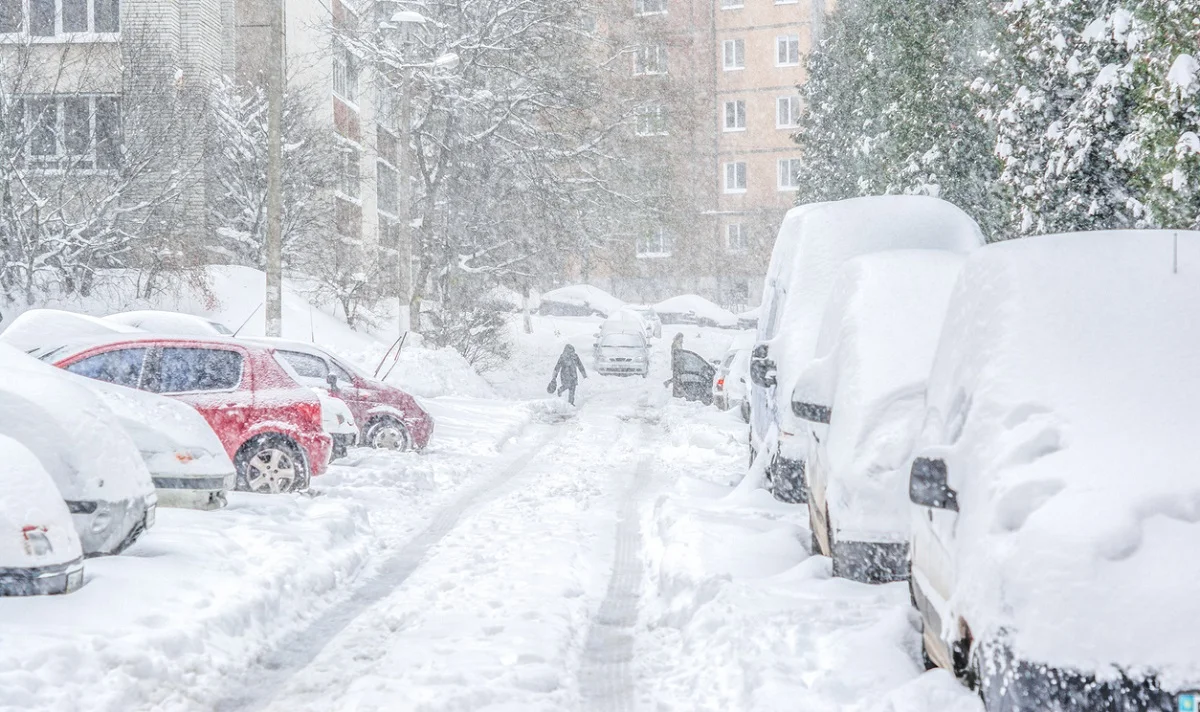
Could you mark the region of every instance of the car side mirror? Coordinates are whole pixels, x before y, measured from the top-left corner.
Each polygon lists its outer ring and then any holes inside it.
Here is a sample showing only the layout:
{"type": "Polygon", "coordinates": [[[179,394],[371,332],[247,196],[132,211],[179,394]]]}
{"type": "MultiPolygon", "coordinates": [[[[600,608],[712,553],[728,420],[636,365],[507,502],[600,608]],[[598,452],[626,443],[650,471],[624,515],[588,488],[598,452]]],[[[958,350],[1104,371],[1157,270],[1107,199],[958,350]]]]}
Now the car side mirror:
{"type": "Polygon", "coordinates": [[[752,351],[750,369],[751,380],[754,385],[765,388],[776,386],[776,363],[769,358],[769,350],[767,344],[757,344],[752,351]]]}
{"type": "Polygon", "coordinates": [[[831,408],[827,406],[796,401],[792,401],[792,406],[793,412],[796,416],[813,423],[828,424],[831,422],[831,408]]]}
{"type": "Polygon", "coordinates": [[[338,379],[337,375],[333,373],[329,373],[326,378],[329,388],[333,391],[338,391],[338,379]]]}
{"type": "Polygon", "coordinates": [[[913,462],[910,475],[910,500],[917,505],[957,512],[959,508],[956,492],[948,486],[947,466],[943,459],[937,458],[918,457],[913,462]]]}

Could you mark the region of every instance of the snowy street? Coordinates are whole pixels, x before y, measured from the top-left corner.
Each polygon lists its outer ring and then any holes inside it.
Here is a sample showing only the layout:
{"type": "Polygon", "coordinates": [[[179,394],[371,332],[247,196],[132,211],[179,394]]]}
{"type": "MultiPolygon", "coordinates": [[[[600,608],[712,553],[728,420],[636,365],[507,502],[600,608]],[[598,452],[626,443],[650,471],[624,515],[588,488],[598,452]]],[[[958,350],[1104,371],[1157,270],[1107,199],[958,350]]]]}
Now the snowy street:
{"type": "MultiPolygon", "coordinates": [[[[764,491],[739,492],[732,487],[744,471],[746,428],[736,413],[670,399],[664,387],[666,344],[658,341],[650,378],[590,378],[582,383],[578,410],[559,400],[443,396],[426,401],[440,425],[428,452],[417,454],[354,450],[314,484],[320,496],[265,497],[236,493],[228,509],[214,513],[162,510],[159,526],[125,556],[90,561],[88,585],[78,595],[6,601],[0,665],[0,703],[5,709],[188,710],[525,710],[864,709],[925,710],[974,709],[972,698],[941,672],[918,678],[917,640],[903,584],[873,587],[830,578],[828,559],[808,556],[805,509],[777,503],[764,491]]],[[[544,337],[526,343],[514,369],[496,378],[502,395],[538,394],[555,344],[544,337]]],[[[729,332],[692,328],[701,351],[722,351],[729,332]]],[[[561,327],[583,349],[592,327],[583,321],[561,327]]]]}

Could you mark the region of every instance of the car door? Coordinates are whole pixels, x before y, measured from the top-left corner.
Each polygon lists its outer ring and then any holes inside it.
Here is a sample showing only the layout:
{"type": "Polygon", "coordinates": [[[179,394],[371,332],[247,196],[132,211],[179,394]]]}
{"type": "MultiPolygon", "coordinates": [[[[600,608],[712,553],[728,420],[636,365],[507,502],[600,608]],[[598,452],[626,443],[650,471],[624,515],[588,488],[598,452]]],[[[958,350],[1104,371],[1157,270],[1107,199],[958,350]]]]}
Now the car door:
{"type": "Polygon", "coordinates": [[[675,382],[674,395],[688,400],[710,402],[712,397],[711,386],[715,370],[705,359],[694,352],[679,349],[674,352],[673,377],[675,382]]]}
{"type": "MultiPolygon", "coordinates": [[[[913,514],[910,538],[910,554],[916,603],[934,639],[947,640],[947,631],[957,637],[957,621],[943,621],[956,582],[956,568],[952,554],[958,516],[958,512],[913,504],[913,514]],[[947,625],[953,626],[950,631],[945,630],[947,625]]],[[[938,412],[931,410],[927,413],[925,429],[933,422],[933,429],[940,430],[938,412]]],[[[923,457],[938,457],[942,452],[936,447],[926,448],[916,454],[923,457]]],[[[952,488],[957,480],[962,480],[951,470],[948,475],[952,488]]]]}
{"type": "Polygon", "coordinates": [[[170,397],[193,406],[201,413],[232,455],[246,438],[247,432],[257,421],[252,385],[249,381],[244,354],[239,349],[204,346],[168,346],[155,349],[148,359],[143,383],[144,389],[170,397]]]}

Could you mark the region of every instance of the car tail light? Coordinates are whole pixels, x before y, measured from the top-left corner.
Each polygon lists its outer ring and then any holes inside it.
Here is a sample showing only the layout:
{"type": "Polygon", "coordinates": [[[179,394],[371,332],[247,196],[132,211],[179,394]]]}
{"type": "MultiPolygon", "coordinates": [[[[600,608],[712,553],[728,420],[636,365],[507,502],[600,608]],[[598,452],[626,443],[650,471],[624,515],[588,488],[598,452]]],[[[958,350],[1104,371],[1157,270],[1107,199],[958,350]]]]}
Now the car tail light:
{"type": "Polygon", "coordinates": [[[723,389],[724,385],[724,378],[722,378],[717,381],[717,389],[719,390],[723,389]]]}
{"type": "Polygon", "coordinates": [[[23,527],[24,545],[27,554],[31,556],[40,557],[52,553],[53,549],[52,545],[47,536],[47,530],[45,526],[29,525],[23,527]]]}

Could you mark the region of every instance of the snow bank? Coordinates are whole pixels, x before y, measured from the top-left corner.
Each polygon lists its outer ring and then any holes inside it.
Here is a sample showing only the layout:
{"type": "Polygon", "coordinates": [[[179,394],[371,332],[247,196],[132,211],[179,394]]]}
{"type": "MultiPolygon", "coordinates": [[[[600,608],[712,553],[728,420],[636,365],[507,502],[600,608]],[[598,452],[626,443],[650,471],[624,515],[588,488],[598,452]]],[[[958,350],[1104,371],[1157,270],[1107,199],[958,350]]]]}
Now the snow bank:
{"type": "Polygon", "coordinates": [[[573,285],[556,289],[543,293],[540,298],[539,312],[545,315],[572,316],[585,316],[596,314],[606,317],[624,306],[624,302],[601,289],[590,285],[573,285]]]}
{"type": "Polygon", "coordinates": [[[960,505],[949,556],[959,564],[949,606],[968,620],[976,639],[1002,636],[1026,659],[1089,670],[1157,673],[1168,690],[1200,686],[1200,647],[1186,622],[1200,617],[1200,555],[1200,481],[1195,474],[1196,404],[1200,399],[1200,316],[1200,233],[1179,232],[1179,270],[1174,275],[1172,232],[1095,233],[1031,238],[991,246],[970,257],[953,296],[929,383],[927,420],[916,451],[944,456],[960,505]]]}
{"type": "MultiPolygon", "coordinates": [[[[447,396],[459,396],[481,398],[495,397],[494,390],[456,350],[450,348],[430,349],[405,345],[396,361],[389,357],[380,371],[380,378],[387,374],[386,381],[413,395],[428,398],[447,396]]],[[[369,373],[374,373],[379,358],[369,359],[360,352],[354,361],[369,373]]],[[[378,349],[378,356],[382,356],[382,349],[378,349]]],[[[353,354],[347,356],[353,358],[353,354]]]]}
{"type": "Polygon", "coordinates": [[[666,324],[677,323],[699,323],[705,325],[732,328],[738,326],[738,316],[698,295],[691,294],[672,297],[652,306],[666,324]]]}
{"type": "Polygon", "coordinates": [[[8,323],[3,332],[5,342],[23,352],[50,343],[65,343],[90,337],[100,337],[125,333],[142,333],[138,328],[79,313],[53,309],[32,309],[22,313],[8,323]]]}

